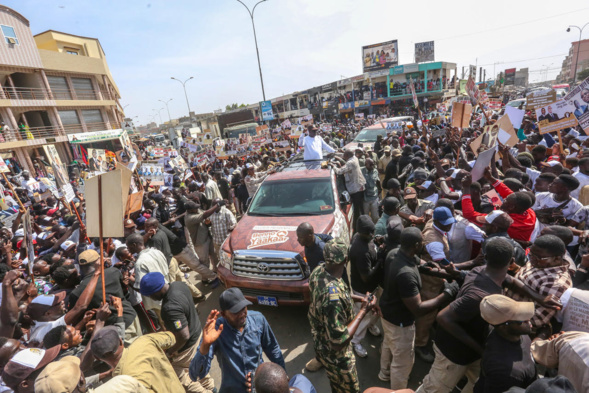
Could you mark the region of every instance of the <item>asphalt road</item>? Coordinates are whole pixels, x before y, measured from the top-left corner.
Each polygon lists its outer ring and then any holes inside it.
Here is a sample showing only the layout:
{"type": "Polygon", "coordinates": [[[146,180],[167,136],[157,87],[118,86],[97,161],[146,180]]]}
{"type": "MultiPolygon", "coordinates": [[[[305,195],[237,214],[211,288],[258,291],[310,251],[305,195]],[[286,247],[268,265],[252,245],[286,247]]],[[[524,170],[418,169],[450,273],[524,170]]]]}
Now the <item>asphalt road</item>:
{"type": "MultiPolygon", "coordinates": [[[[289,376],[301,373],[307,377],[314,385],[318,393],[330,392],[329,382],[324,370],[309,372],[305,369],[305,365],[314,355],[312,340],[309,323],[307,317],[307,307],[277,307],[253,305],[249,308],[263,313],[273,330],[280,345],[286,364],[287,372],[289,376]]],[[[368,352],[368,358],[357,358],[357,367],[361,391],[370,387],[389,387],[388,383],[380,381],[377,377],[380,367],[380,357],[379,348],[383,337],[374,337],[368,334],[362,343],[368,352]]],[[[219,309],[218,297],[225,288],[221,285],[212,291],[198,282],[197,286],[207,296],[207,300],[200,303],[197,307],[202,325],[212,309],[219,309]]],[[[429,369],[430,365],[417,358],[409,382],[409,387],[414,389],[418,387],[429,369]]],[[[210,374],[219,386],[221,379],[221,373],[217,361],[214,359],[210,374]]]]}

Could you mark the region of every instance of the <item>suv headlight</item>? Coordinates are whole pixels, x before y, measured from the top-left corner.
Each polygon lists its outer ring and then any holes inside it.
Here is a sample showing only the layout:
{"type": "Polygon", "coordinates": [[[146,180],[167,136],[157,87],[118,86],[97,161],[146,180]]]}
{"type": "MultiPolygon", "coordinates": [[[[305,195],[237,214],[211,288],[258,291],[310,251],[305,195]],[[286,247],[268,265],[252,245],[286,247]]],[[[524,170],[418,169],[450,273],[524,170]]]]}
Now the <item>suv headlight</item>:
{"type": "Polygon", "coordinates": [[[232,254],[225,251],[224,251],[223,247],[224,243],[223,244],[219,250],[219,264],[225,268],[229,270],[231,270],[232,260],[232,254]]]}

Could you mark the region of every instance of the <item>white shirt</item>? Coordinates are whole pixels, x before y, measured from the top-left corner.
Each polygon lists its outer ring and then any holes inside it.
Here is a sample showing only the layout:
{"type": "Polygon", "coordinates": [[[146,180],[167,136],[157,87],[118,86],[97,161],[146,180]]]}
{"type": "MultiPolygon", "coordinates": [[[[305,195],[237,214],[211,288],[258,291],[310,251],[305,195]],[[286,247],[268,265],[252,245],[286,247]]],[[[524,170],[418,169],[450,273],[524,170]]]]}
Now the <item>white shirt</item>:
{"type": "Polygon", "coordinates": [[[299,138],[299,147],[304,147],[304,160],[323,160],[323,149],[330,153],[336,152],[335,150],[327,144],[325,142],[322,137],[316,135],[315,137],[306,136],[299,138]]]}
{"type": "MultiPolygon", "coordinates": [[[[475,225],[471,223],[467,223],[469,224],[465,227],[465,233],[466,239],[471,240],[482,243],[485,238],[485,232],[475,225]]],[[[456,223],[454,223],[446,236],[450,239],[454,236],[452,236],[456,223]]]]}
{"type": "Polygon", "coordinates": [[[35,321],[35,324],[31,327],[30,334],[29,342],[39,342],[39,343],[43,342],[44,336],[51,330],[56,327],[61,326],[66,326],[65,315],[54,321],[49,321],[43,322],[35,321]]]}
{"type": "Polygon", "coordinates": [[[573,176],[579,180],[580,184],[578,188],[574,190],[570,193],[571,197],[578,199],[581,191],[584,186],[589,185],[589,176],[586,175],[580,172],[578,172],[573,174],[573,176]]]}
{"type": "Polygon", "coordinates": [[[526,172],[529,176],[532,184],[532,190],[535,185],[535,182],[541,173],[540,171],[529,168],[526,168],[526,172]]]}

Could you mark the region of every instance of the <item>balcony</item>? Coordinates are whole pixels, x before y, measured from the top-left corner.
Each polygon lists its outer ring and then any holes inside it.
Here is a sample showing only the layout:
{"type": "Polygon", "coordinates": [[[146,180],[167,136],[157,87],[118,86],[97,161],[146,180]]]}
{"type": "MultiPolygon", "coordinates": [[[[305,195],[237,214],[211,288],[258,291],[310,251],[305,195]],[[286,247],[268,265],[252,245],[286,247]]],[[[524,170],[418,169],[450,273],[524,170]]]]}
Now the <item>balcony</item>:
{"type": "Polygon", "coordinates": [[[11,130],[2,132],[2,137],[4,140],[0,145],[1,150],[11,149],[19,147],[35,146],[42,145],[49,143],[65,142],[67,141],[67,137],[63,131],[61,130],[59,126],[47,126],[43,127],[33,127],[26,130],[11,130]]]}
{"type": "Polygon", "coordinates": [[[110,127],[104,122],[98,122],[96,123],[86,123],[84,128],[82,124],[76,124],[64,125],[64,129],[66,134],[71,134],[87,132],[102,131],[112,129],[112,127],[110,127]]]}
{"type": "Polygon", "coordinates": [[[99,91],[92,89],[53,89],[22,87],[0,87],[0,105],[2,99],[11,101],[4,102],[5,106],[53,106],[60,105],[64,106],[89,105],[115,105],[114,99],[108,91],[104,90],[99,91]],[[77,103],[71,102],[76,101],[97,101],[99,102],[77,103]]]}

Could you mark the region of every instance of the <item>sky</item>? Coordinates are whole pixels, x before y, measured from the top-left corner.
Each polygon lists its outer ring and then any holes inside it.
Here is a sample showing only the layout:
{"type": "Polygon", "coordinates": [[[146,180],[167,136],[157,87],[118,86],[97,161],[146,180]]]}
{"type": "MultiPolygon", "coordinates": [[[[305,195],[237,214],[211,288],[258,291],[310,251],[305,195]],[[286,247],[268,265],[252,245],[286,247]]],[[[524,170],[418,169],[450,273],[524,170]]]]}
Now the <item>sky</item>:
{"type": "MultiPolygon", "coordinates": [[[[435,60],[456,63],[460,74],[463,66],[474,65],[483,66],[488,79],[507,68],[530,68],[530,82],[554,79],[573,41],[578,40],[579,30],[565,31],[569,25],[582,26],[589,21],[589,4],[581,1],[560,3],[544,0],[499,0],[481,3],[457,0],[445,2],[426,0],[418,2],[381,0],[267,0],[257,6],[254,13],[266,100],[357,75],[362,73],[361,46],[398,39],[399,64],[413,63],[414,43],[435,40],[435,60]]],[[[169,120],[166,106],[157,100],[167,101],[171,119],[187,115],[188,109],[182,85],[170,77],[184,80],[193,77],[186,85],[190,109],[197,113],[211,112],[232,103],[249,104],[263,100],[250,15],[244,6],[235,0],[3,0],[2,4],[14,9],[30,20],[33,35],[50,29],[99,39],[106,55],[110,70],[119,88],[126,116],[136,117],[136,125],[169,120]]],[[[251,9],[258,0],[241,0],[251,9]]],[[[582,36],[589,39],[589,25],[582,36]]]]}

